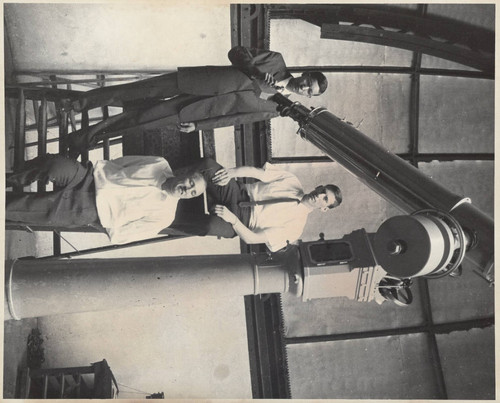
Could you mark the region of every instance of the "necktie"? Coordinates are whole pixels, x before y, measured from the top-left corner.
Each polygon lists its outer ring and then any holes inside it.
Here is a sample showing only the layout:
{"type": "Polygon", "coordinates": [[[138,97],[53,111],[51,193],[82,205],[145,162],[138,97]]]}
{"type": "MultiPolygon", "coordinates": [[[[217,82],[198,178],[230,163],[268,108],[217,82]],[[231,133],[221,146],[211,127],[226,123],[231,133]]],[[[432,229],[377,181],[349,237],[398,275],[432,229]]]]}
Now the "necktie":
{"type": "Polygon", "coordinates": [[[277,199],[272,199],[257,201],[243,201],[238,203],[240,207],[251,207],[259,205],[264,205],[281,203],[286,202],[294,202],[298,204],[300,203],[300,199],[290,198],[275,198],[277,199]]]}

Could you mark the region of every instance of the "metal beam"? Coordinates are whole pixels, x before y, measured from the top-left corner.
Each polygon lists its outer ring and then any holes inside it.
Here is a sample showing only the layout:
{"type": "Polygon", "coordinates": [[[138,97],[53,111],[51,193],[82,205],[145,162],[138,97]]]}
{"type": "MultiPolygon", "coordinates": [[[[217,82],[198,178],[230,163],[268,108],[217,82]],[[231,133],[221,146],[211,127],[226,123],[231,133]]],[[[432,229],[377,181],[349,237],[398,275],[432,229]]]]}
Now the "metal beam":
{"type": "MultiPolygon", "coordinates": [[[[439,161],[443,162],[456,161],[494,161],[495,157],[494,153],[420,153],[413,155],[410,153],[400,153],[396,156],[408,161],[424,162],[439,161]]],[[[325,156],[292,156],[288,157],[272,157],[268,160],[272,163],[280,164],[297,163],[328,163],[332,162],[332,158],[325,156]]]]}
{"type": "Polygon", "coordinates": [[[483,318],[470,320],[450,322],[441,324],[427,325],[406,327],[367,331],[313,336],[289,337],[284,339],[287,345],[330,342],[335,341],[363,339],[405,335],[431,332],[435,334],[447,334],[454,331],[467,331],[476,328],[484,328],[494,326],[494,316],[483,318]]]}
{"type": "Polygon", "coordinates": [[[351,5],[347,4],[341,5],[330,5],[316,4],[312,5],[300,4],[273,4],[268,6],[270,17],[276,19],[301,19],[319,26],[324,23],[351,23],[355,25],[368,25],[386,27],[403,32],[412,32],[423,37],[436,37],[451,43],[461,44],[471,49],[475,49],[493,54],[495,47],[495,33],[491,30],[480,27],[450,18],[439,16],[420,15],[419,10],[403,9],[389,5],[351,5]]]}
{"type": "Polygon", "coordinates": [[[255,357],[250,362],[253,396],[255,398],[291,398],[286,352],[281,326],[282,318],[280,298],[280,294],[269,294],[261,296],[245,296],[245,306],[247,321],[248,343],[250,357],[255,357]]]}
{"type": "Polygon", "coordinates": [[[376,28],[330,24],[326,23],[321,25],[321,38],[352,41],[382,45],[420,52],[433,56],[441,58],[472,67],[487,72],[494,72],[494,54],[480,53],[450,44],[432,39],[376,28]]]}
{"type": "Polygon", "coordinates": [[[292,73],[299,73],[311,71],[320,71],[324,73],[344,73],[389,74],[397,74],[410,75],[417,72],[421,75],[438,76],[444,76],[494,80],[494,72],[488,72],[468,70],[448,69],[426,68],[403,67],[399,66],[353,66],[349,65],[343,66],[321,65],[323,66],[301,66],[289,67],[288,70],[292,73]]]}
{"type": "MultiPolygon", "coordinates": [[[[175,71],[174,70],[156,69],[142,70],[144,69],[115,69],[111,70],[107,69],[81,69],[77,70],[73,69],[69,70],[46,69],[34,69],[30,70],[26,69],[20,69],[13,72],[14,75],[33,75],[37,76],[58,75],[72,76],[73,75],[85,75],[106,74],[104,75],[114,74],[118,75],[125,74],[136,75],[163,74],[175,71]]],[[[74,82],[71,79],[70,82],[74,82]]]]}
{"type": "MultiPolygon", "coordinates": [[[[102,143],[103,151],[103,159],[105,160],[109,160],[110,158],[110,147],[111,143],[109,138],[105,138],[102,143]]],[[[98,87],[102,87],[101,88],[105,86],[106,79],[105,75],[100,74],[102,75],[97,75],[97,79],[98,87]]],[[[109,110],[108,106],[104,106],[100,109],[102,110],[103,119],[101,120],[105,120],[109,118],[109,110]]],[[[88,117],[87,119],[87,125],[88,123],[88,117]]]]}
{"type": "Polygon", "coordinates": [[[17,89],[17,100],[16,115],[15,126],[14,149],[14,172],[21,170],[24,165],[25,137],[26,114],[25,97],[25,92],[21,89],[17,89]]]}
{"type": "Polygon", "coordinates": [[[442,361],[440,357],[439,350],[435,334],[437,326],[434,323],[431,304],[431,299],[428,286],[428,281],[425,279],[419,279],[418,283],[421,299],[420,299],[425,322],[428,329],[427,334],[429,345],[429,354],[431,358],[439,392],[439,397],[446,400],[448,397],[442,364],[442,361]]]}
{"type": "Polygon", "coordinates": [[[412,67],[414,68],[414,72],[411,76],[409,115],[409,138],[410,162],[416,166],[417,164],[416,155],[418,155],[419,145],[419,127],[420,83],[420,76],[417,70],[421,63],[422,56],[420,52],[415,52],[412,63],[412,67]]]}
{"type": "Polygon", "coordinates": [[[172,235],[170,236],[165,236],[152,239],[137,241],[125,244],[110,245],[101,247],[87,249],[79,251],[62,254],[53,254],[56,256],[48,256],[37,258],[40,260],[53,259],[54,257],[61,258],[70,258],[78,256],[82,256],[95,253],[100,253],[117,250],[148,244],[148,245],[161,242],[174,240],[187,237],[183,235],[172,235]]]}

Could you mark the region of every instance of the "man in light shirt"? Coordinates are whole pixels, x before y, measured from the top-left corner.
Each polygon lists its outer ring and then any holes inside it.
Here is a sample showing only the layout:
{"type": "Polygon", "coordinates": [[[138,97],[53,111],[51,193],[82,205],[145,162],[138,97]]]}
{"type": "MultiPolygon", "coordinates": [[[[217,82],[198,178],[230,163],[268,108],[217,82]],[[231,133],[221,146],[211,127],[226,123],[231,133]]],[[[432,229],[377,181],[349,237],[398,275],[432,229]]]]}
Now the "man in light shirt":
{"type": "Polygon", "coordinates": [[[6,222],[29,225],[49,225],[67,227],[96,226],[101,225],[106,231],[112,243],[121,244],[153,237],[173,222],[176,212],[179,199],[187,199],[199,196],[206,191],[206,182],[200,173],[192,172],[176,177],[166,160],[162,157],[148,156],[126,156],[110,161],[99,161],[94,165],[88,161],[85,166],[77,161],[58,155],[47,154],[26,162],[23,171],[7,177],[7,186],[26,186],[37,180],[43,183],[51,181],[58,190],[44,193],[22,193],[6,192],[6,222]]]}
{"type": "Polygon", "coordinates": [[[268,248],[274,252],[299,239],[302,233],[309,214],[314,210],[325,212],[341,204],[342,196],[340,189],[334,185],[319,186],[309,193],[305,193],[301,184],[296,176],[269,163],[265,164],[263,168],[249,167],[244,166],[226,169],[211,159],[205,159],[195,168],[204,174],[207,184],[207,196],[213,212],[218,218],[223,220],[223,224],[212,222],[212,226],[207,234],[228,237],[238,235],[246,244],[254,244],[265,243],[268,248]],[[257,179],[255,183],[244,184],[234,179],[243,177],[257,179]]]}
{"type": "Polygon", "coordinates": [[[281,54],[273,51],[236,46],[227,53],[232,66],[212,66],[180,67],[177,71],[130,83],[112,86],[107,86],[79,93],[72,91],[72,98],[63,101],[63,109],[78,112],[108,105],[124,107],[124,112],[110,117],[90,127],[78,130],[69,134],[70,155],[76,156],[82,151],[105,139],[132,134],[144,129],[160,127],[173,130],[178,129],[183,132],[191,132],[195,130],[205,130],[266,120],[278,116],[277,104],[268,98],[278,91],[285,95],[294,94],[308,97],[321,95],[327,88],[327,78],[320,72],[306,72],[296,78],[289,72],[281,54]]]}

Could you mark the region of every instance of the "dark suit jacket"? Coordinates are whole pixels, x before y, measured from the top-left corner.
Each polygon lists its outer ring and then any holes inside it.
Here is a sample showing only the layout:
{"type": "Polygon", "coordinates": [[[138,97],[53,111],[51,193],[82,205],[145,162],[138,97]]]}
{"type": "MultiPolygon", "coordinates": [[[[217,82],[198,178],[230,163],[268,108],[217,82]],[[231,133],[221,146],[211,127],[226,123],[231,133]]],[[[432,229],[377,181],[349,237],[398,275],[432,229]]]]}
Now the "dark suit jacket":
{"type": "Polygon", "coordinates": [[[272,74],[275,79],[279,81],[291,76],[286,67],[281,54],[269,51],[239,47],[235,47],[227,54],[233,66],[182,67],[178,69],[178,86],[181,93],[207,97],[180,107],[178,118],[180,122],[195,122],[199,130],[229,126],[265,120],[278,116],[275,103],[259,98],[253,78],[256,72],[272,74]]]}

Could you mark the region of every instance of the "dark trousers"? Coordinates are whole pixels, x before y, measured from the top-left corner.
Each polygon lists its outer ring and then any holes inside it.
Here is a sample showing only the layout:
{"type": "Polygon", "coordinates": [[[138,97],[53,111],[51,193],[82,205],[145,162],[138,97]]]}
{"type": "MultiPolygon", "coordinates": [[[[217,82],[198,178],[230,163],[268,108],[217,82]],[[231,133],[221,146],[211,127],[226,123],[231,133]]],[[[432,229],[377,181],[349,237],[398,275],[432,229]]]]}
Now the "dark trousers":
{"type": "Polygon", "coordinates": [[[183,106],[203,98],[195,95],[181,94],[178,85],[176,72],[174,72],[131,83],[100,88],[84,92],[77,98],[82,110],[111,105],[124,107],[124,111],[87,128],[74,131],[68,135],[68,140],[71,156],[76,157],[81,151],[85,150],[103,140],[118,136],[124,136],[135,133],[139,130],[145,130],[160,127],[175,130],[179,124],[178,113],[183,106]]]}
{"type": "Polygon", "coordinates": [[[168,98],[178,95],[180,92],[178,87],[177,72],[173,72],[154,77],[120,85],[106,86],[87,91],[78,96],[79,110],[90,109],[106,106],[118,106],[125,107],[132,104],[157,101],[161,99],[168,98]]]}
{"type": "MultiPolygon", "coordinates": [[[[249,197],[243,184],[232,179],[229,182],[226,186],[221,186],[215,185],[212,181],[213,174],[223,167],[212,159],[204,158],[189,168],[199,170],[203,175],[207,183],[207,198],[209,211],[211,211],[216,204],[224,205],[237,216],[244,225],[248,226],[250,215],[250,208],[242,208],[237,204],[241,201],[248,201],[249,197]]],[[[179,204],[176,219],[171,226],[188,234],[204,236],[217,236],[227,238],[231,238],[236,236],[231,224],[212,214],[208,215],[203,214],[184,207],[188,204],[181,200],[179,204]]]]}
{"type": "Polygon", "coordinates": [[[7,180],[7,186],[26,186],[37,180],[44,182],[52,181],[54,185],[62,189],[41,193],[34,193],[24,192],[20,193],[6,192],[6,222],[30,225],[49,225],[53,226],[74,227],[86,225],[95,225],[99,223],[95,199],[95,188],[93,176],[93,168],[90,162],[85,166],[78,162],[59,155],[47,154],[26,162],[22,171],[9,176],[7,180]]]}

